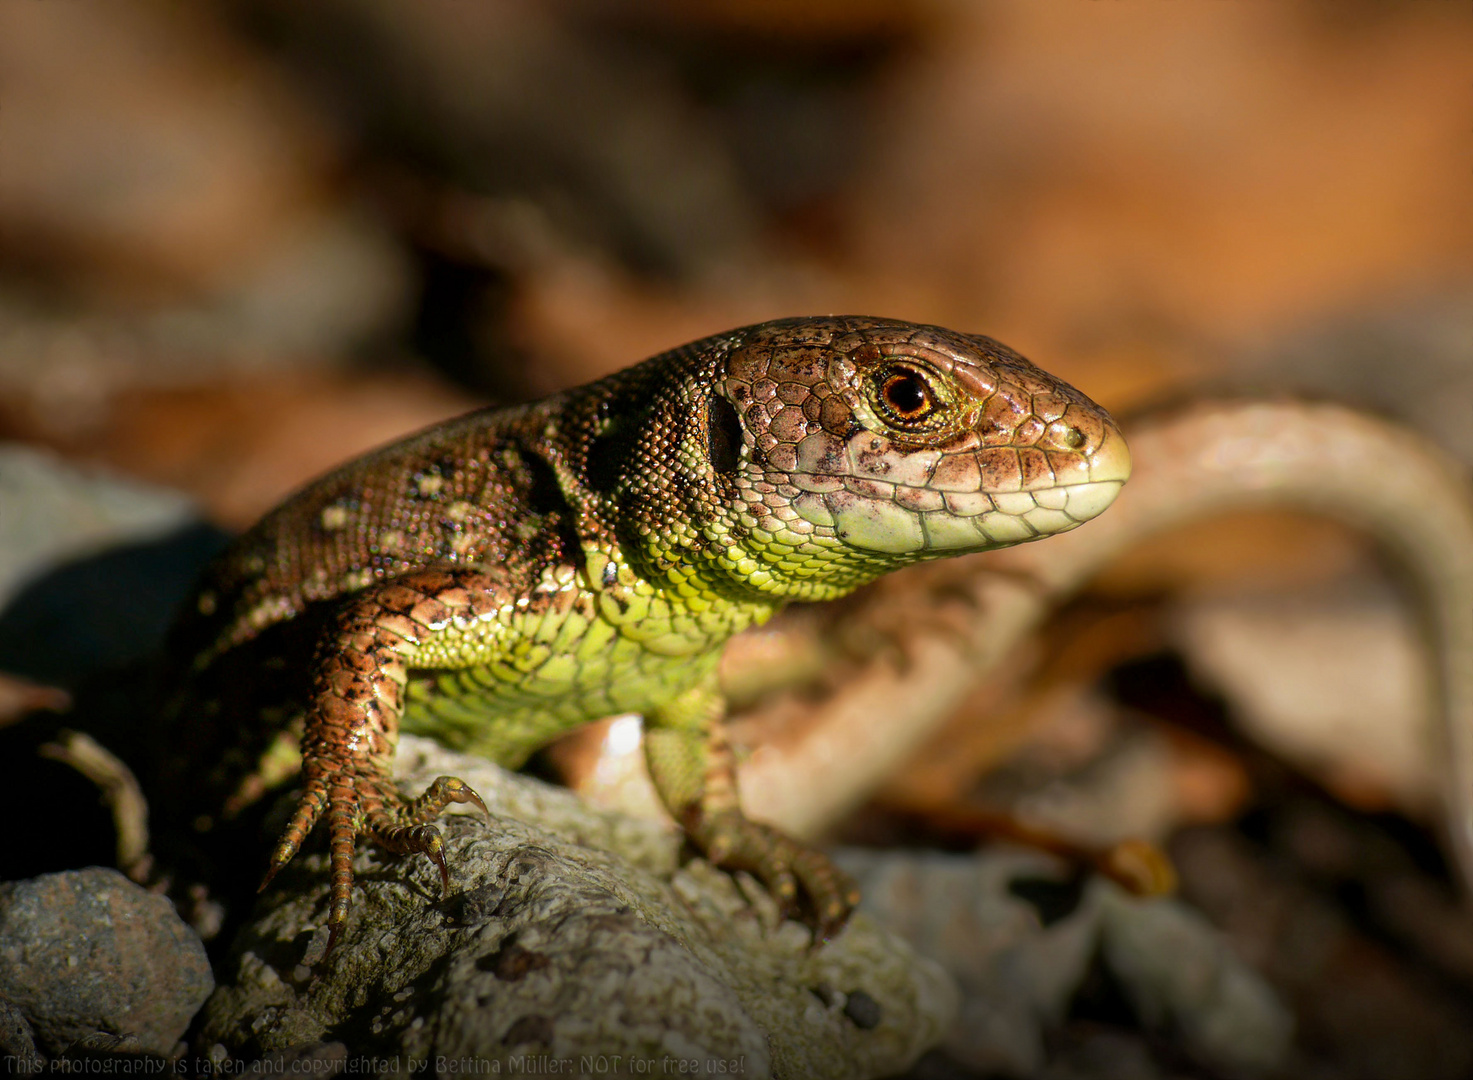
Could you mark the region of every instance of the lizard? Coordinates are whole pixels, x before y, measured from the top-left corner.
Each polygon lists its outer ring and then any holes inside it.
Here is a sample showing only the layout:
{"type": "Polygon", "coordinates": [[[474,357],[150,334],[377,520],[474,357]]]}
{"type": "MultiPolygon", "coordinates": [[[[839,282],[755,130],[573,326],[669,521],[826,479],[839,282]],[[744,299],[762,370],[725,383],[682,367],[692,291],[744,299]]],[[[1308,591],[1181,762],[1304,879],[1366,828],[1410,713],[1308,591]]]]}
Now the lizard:
{"type": "Polygon", "coordinates": [[[1080,392],[989,337],[887,319],[849,316],[782,319],[717,334],[536,403],[474,411],[371,453],[308,485],[235,540],[206,572],[176,625],[171,645],[183,670],[164,725],[162,797],[208,807],[189,819],[205,831],[298,776],[295,809],[269,856],[263,890],[323,818],[330,838],[329,951],[349,920],[355,851],[361,838],[397,854],[426,854],[451,889],[437,818],[453,802],[486,807],[463,780],[442,776],[411,800],[391,780],[398,731],[420,732],[514,768],[555,737],[607,714],[641,714],[646,766],[666,808],[713,865],[752,872],[790,914],[802,905],[820,942],[840,930],[859,898],[852,882],[819,851],[742,812],[716,668],[725,641],[793,602],[835,599],[892,570],[925,560],[1008,546],[1070,530],[1105,510],[1130,475],[1130,454],[1114,420],[1080,392]]]}
{"type": "MultiPolygon", "coordinates": [[[[1186,526],[1243,511],[1283,510],[1335,520],[1370,540],[1422,624],[1435,693],[1427,730],[1441,792],[1441,831],[1466,894],[1473,894],[1473,496],[1464,464],[1417,428],[1337,404],[1280,398],[1182,401],[1125,419],[1133,463],[1129,491],[1092,527],[1039,545],[1016,546],[975,559],[930,565],[882,580],[842,610],[829,606],[802,610],[734,643],[722,656],[724,684],[736,702],[747,701],[735,738],[764,747],[741,765],[742,794],[762,807],[765,819],[800,837],[822,834],[881,791],[899,761],[958,756],[942,732],[958,706],[980,686],[1022,666],[1017,647],[1057,610],[1134,547],[1186,526]],[[904,607],[944,605],[951,617],[907,624],[902,664],[885,634],[904,607]],[[859,641],[837,648],[834,639],[857,624],[865,633],[859,641]],[[878,640],[890,648],[889,663],[862,649],[878,640]],[[805,782],[821,770],[825,784],[805,782]],[[888,722],[903,709],[905,725],[888,722]]],[[[1136,862],[1141,847],[1071,854],[1139,893],[1158,894],[1170,864],[1136,862]]],[[[941,792],[931,782],[918,790],[953,807],[965,797],[958,789],[941,792]]]]}

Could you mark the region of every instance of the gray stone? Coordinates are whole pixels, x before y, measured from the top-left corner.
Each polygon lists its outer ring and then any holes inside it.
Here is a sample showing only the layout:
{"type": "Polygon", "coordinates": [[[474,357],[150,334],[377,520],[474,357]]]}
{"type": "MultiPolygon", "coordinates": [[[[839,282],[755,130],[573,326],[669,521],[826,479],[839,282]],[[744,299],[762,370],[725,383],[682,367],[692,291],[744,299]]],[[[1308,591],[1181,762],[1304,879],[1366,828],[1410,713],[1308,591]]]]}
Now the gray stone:
{"type": "Polygon", "coordinates": [[[0,1054],[23,1063],[34,1063],[37,1068],[10,1071],[39,1071],[42,1061],[36,1048],[33,1034],[29,1023],[23,1011],[11,1002],[0,1000],[0,1054]]]}
{"type": "Polygon", "coordinates": [[[0,884],[0,996],[23,1014],[41,1051],[52,1055],[99,1032],[136,1037],[139,1049],[170,1053],[214,985],[201,941],[182,921],[167,898],[149,893],[114,870],[95,867],[0,884]]]}
{"type": "Polygon", "coordinates": [[[586,1055],[630,1074],[694,1062],[700,1071],[849,1080],[898,1073],[939,1040],[955,1014],[955,990],[941,970],[861,914],[835,939],[816,950],[804,926],[780,919],[767,893],[742,874],[734,878],[698,860],[678,866],[679,836],[667,825],[591,810],[573,794],[407,737],[400,746],[400,773],[415,791],[443,772],[461,776],[478,789],[493,814],[492,827],[457,815],[443,825],[457,892],[439,903],[439,876],[427,859],[360,854],[353,913],[342,941],[311,969],[302,965],[305,950],[320,948],[328,882],[324,854],[305,854],[279,876],[236,943],[221,986],[206,1007],[199,1043],[251,1056],[337,1039],[359,1054],[414,1061],[443,1056],[467,1069],[512,1071],[531,1062],[575,1072],[586,1055]]]}
{"type": "Polygon", "coordinates": [[[1098,911],[1086,905],[1048,927],[1042,926],[1035,907],[1012,893],[1008,887],[1019,878],[1057,878],[1060,864],[1048,857],[1031,851],[998,850],[976,858],[929,852],[874,852],[847,849],[838,860],[859,881],[865,897],[861,908],[914,945],[919,952],[937,959],[957,981],[962,994],[961,1016],[945,1040],[947,1053],[979,1072],[1009,1076],[1033,1076],[1045,1064],[1044,1032],[1061,1021],[1088,968],[1097,943],[1098,911]]]}
{"type": "Polygon", "coordinates": [[[1187,1051],[1230,1074],[1255,1074],[1267,1071],[1283,1061],[1293,1037],[1293,1018],[1262,977],[1237,959],[1220,933],[1197,911],[1171,901],[1142,902],[1129,899],[1114,887],[1092,889],[1102,911],[1101,942],[1103,957],[1131,1000],[1136,1011],[1151,1027],[1176,1029],[1187,1051]]]}
{"type": "Polygon", "coordinates": [[[980,1073],[1002,1077],[1155,1075],[1142,1061],[1121,1064],[1122,1072],[1092,1072],[1090,1048],[1075,1047],[1069,1060],[1046,1053],[1049,1033],[1058,1031],[1093,962],[1101,961],[1124,990],[1147,1031],[1173,1035],[1196,1060],[1225,1075],[1254,1075],[1283,1062],[1292,1038],[1292,1017],[1263,978],[1234,954],[1222,936],[1196,911],[1175,900],[1137,901],[1103,878],[1090,881],[1074,909],[1045,924],[1037,908],[1013,892],[1021,880],[1062,880],[1068,871],[1055,859],[1035,852],[1003,848],[968,857],[935,853],[843,851],[838,860],[859,881],[865,897],[861,909],[943,965],[957,981],[962,997],[958,1020],[943,1043],[949,1057],[980,1073]]]}
{"type": "Polygon", "coordinates": [[[184,495],[95,471],[80,469],[47,452],[16,444],[0,444],[0,608],[6,603],[25,582],[66,559],[83,556],[123,542],[156,539],[192,521],[192,504],[184,495]]]}

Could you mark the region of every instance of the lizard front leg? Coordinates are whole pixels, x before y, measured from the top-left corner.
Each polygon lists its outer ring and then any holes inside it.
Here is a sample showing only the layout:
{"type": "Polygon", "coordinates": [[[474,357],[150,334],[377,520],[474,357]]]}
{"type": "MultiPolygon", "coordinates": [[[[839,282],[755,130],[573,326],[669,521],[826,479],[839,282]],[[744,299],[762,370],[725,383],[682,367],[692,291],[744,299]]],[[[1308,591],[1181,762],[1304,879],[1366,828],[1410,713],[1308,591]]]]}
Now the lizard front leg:
{"type": "Polygon", "coordinates": [[[645,715],[645,751],[648,768],[664,804],[711,863],[726,869],[750,871],[762,881],[787,914],[798,908],[800,899],[807,905],[817,939],[826,940],[842,928],[859,899],[858,886],[820,851],[802,844],[770,826],[748,819],[741,810],[736,781],[734,756],[725,735],[726,706],[713,674],[701,683],[645,715]]]}
{"type": "Polygon", "coordinates": [[[331,883],[328,950],[335,944],[348,918],[353,877],[352,858],[359,835],[397,854],[424,853],[438,865],[446,893],[450,884],[440,832],[432,822],[450,802],[471,803],[486,811],[481,798],[459,778],[440,776],[417,800],[406,801],[392,782],[392,767],[409,668],[462,667],[467,650],[484,649],[495,628],[493,617],[509,599],[505,587],[482,571],[452,568],[418,571],[368,589],[354,596],[344,607],[319,644],[313,667],[312,693],[302,743],[302,791],[294,813],[271,856],[262,889],[293,858],[318,819],[326,812],[330,836],[331,883]]]}

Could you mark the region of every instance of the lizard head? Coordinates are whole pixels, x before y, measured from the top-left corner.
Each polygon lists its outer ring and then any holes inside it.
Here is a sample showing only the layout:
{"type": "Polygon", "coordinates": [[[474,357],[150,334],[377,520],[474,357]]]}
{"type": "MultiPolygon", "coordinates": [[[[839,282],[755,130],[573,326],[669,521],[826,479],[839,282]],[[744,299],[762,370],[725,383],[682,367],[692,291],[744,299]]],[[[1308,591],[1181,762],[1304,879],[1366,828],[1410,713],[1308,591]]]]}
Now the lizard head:
{"type": "Polygon", "coordinates": [[[888,570],[914,561],[1012,545],[1072,529],[1104,511],[1131,473],[1129,450],[1112,418],[1084,395],[990,338],[890,320],[844,317],[782,320],[734,335],[708,405],[708,458],[727,511],[704,530],[735,577],[790,596],[831,596],[888,570]]]}

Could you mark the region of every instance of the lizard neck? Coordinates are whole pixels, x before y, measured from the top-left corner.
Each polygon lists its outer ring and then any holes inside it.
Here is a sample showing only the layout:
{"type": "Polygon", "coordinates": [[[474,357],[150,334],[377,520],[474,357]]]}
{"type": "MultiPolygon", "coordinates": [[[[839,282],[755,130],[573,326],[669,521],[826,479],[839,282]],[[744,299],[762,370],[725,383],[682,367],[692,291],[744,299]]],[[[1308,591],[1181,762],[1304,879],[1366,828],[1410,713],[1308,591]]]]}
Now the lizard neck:
{"type": "Polygon", "coordinates": [[[723,512],[701,521],[688,520],[667,528],[638,531],[626,538],[625,549],[635,573],[683,597],[770,612],[792,602],[815,602],[840,598],[887,572],[916,560],[857,552],[838,543],[826,543],[803,536],[797,544],[787,543],[780,523],[760,523],[754,526],[723,512]]]}
{"type": "Polygon", "coordinates": [[[671,656],[705,654],[746,628],[764,623],[782,606],[782,600],[748,590],[740,591],[727,582],[712,578],[703,565],[674,559],[657,561],[617,546],[611,549],[596,545],[585,547],[584,561],[589,587],[596,595],[600,616],[618,627],[624,636],[640,640],[649,650],[671,656]]]}
{"type": "MultiPolygon", "coordinates": [[[[720,359],[729,342],[718,338],[681,349],[610,377],[541,408],[533,441],[554,470],[587,553],[597,548],[669,601],[704,613],[716,609],[743,625],[763,621],[786,602],[836,599],[891,570],[917,560],[912,556],[859,551],[830,536],[820,536],[792,510],[791,499],[761,479],[719,468],[712,446],[712,411],[720,359]]],[[[598,584],[602,570],[589,573],[598,584]]]]}

